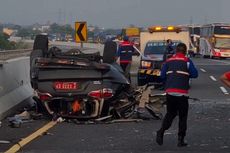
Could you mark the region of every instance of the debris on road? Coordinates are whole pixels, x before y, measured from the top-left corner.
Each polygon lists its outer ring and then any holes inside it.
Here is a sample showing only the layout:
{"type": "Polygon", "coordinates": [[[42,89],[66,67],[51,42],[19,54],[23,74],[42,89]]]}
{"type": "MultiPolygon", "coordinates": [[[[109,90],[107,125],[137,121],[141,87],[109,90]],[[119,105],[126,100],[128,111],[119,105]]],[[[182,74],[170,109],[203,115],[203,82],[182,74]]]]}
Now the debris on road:
{"type": "Polygon", "coordinates": [[[131,122],[140,122],[144,120],[141,119],[115,119],[117,120],[113,120],[105,123],[118,123],[131,122]]]}
{"type": "Polygon", "coordinates": [[[31,118],[31,117],[28,111],[23,111],[23,112],[12,117],[8,117],[8,121],[9,121],[11,127],[14,128],[20,128],[22,123],[27,123],[32,121],[31,118]]]}
{"type": "Polygon", "coordinates": [[[59,117],[59,119],[58,117],[56,121],[59,123],[64,122],[66,120],[61,117],[59,117]]]}
{"type": "Polygon", "coordinates": [[[48,135],[53,136],[54,134],[49,132],[45,132],[41,135],[48,135]]]}

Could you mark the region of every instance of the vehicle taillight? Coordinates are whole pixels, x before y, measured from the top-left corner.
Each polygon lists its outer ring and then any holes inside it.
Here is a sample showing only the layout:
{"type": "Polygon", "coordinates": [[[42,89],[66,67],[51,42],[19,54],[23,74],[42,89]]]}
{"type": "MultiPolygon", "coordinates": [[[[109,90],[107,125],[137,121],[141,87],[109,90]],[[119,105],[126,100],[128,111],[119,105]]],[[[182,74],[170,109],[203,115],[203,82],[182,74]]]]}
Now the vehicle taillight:
{"type": "Polygon", "coordinates": [[[100,99],[103,98],[111,98],[113,96],[113,92],[112,89],[108,88],[105,88],[101,90],[91,91],[88,95],[91,97],[100,99]]]}
{"type": "Polygon", "coordinates": [[[221,53],[219,52],[214,52],[214,55],[218,57],[222,56],[221,55],[221,53]]]}
{"type": "Polygon", "coordinates": [[[53,96],[48,93],[38,93],[39,98],[41,101],[45,101],[50,99],[50,98],[53,96]]]}

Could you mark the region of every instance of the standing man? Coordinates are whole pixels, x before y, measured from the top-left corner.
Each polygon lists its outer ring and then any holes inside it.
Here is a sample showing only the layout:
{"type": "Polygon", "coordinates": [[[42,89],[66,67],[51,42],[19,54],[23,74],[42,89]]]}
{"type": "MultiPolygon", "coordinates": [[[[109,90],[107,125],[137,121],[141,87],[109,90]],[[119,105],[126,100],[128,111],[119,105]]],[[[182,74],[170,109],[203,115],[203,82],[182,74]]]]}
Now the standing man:
{"type": "Polygon", "coordinates": [[[171,39],[167,39],[166,44],[167,44],[166,51],[167,49],[167,54],[174,54],[173,43],[171,39]]]}
{"type": "Polygon", "coordinates": [[[171,58],[174,53],[175,55],[175,52],[173,47],[173,43],[171,39],[167,39],[166,42],[166,51],[164,55],[163,60],[166,61],[166,59],[170,58],[170,56],[171,58]]]}
{"type": "Polygon", "coordinates": [[[229,71],[225,73],[221,76],[220,80],[224,83],[224,84],[230,88],[230,71],[229,71]]]}
{"type": "Polygon", "coordinates": [[[129,39],[128,36],[124,36],[123,41],[119,46],[117,53],[117,57],[120,57],[120,65],[123,70],[124,71],[127,78],[130,78],[130,70],[132,61],[132,57],[135,50],[132,43],[128,41],[130,40],[129,39]]]}
{"type": "Polygon", "coordinates": [[[188,106],[189,108],[188,100],[189,78],[197,78],[198,76],[198,72],[193,63],[190,59],[185,56],[187,49],[186,45],[183,43],[181,43],[177,45],[176,50],[176,54],[175,54],[165,62],[162,69],[161,74],[162,79],[165,80],[166,100],[167,100],[166,105],[167,103],[167,112],[163,120],[162,126],[161,127],[157,132],[156,141],[159,145],[163,145],[163,140],[164,132],[169,129],[172,123],[174,118],[178,115],[179,115],[179,123],[178,138],[178,142],[177,146],[180,147],[187,146],[187,143],[184,142],[184,138],[186,134],[187,126],[188,106]]]}

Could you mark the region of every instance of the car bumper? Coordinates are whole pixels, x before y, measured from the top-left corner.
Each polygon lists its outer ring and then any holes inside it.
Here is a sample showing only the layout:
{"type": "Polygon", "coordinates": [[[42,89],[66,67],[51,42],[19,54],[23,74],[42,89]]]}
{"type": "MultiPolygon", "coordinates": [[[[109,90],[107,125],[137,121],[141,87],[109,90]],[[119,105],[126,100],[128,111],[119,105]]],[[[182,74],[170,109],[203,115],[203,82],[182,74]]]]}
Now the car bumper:
{"type": "Polygon", "coordinates": [[[230,52],[223,52],[225,53],[221,53],[220,56],[226,58],[230,58],[230,52]]]}
{"type": "Polygon", "coordinates": [[[160,77],[161,71],[158,69],[147,69],[149,70],[145,69],[139,69],[138,72],[138,80],[145,80],[146,83],[160,84],[162,83],[162,79],[160,77]]]}

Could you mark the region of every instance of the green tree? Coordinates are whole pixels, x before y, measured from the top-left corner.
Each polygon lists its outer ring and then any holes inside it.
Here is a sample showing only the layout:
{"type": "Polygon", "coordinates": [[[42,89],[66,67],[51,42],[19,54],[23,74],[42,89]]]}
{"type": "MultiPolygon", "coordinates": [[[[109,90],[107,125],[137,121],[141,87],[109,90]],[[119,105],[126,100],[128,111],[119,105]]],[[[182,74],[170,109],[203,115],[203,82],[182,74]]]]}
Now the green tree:
{"type": "Polygon", "coordinates": [[[0,35],[0,50],[5,50],[14,49],[15,47],[16,46],[8,41],[9,36],[1,32],[0,35]]]}
{"type": "Polygon", "coordinates": [[[33,35],[34,31],[32,29],[28,28],[22,28],[18,30],[17,36],[22,37],[31,37],[33,35]]]}

